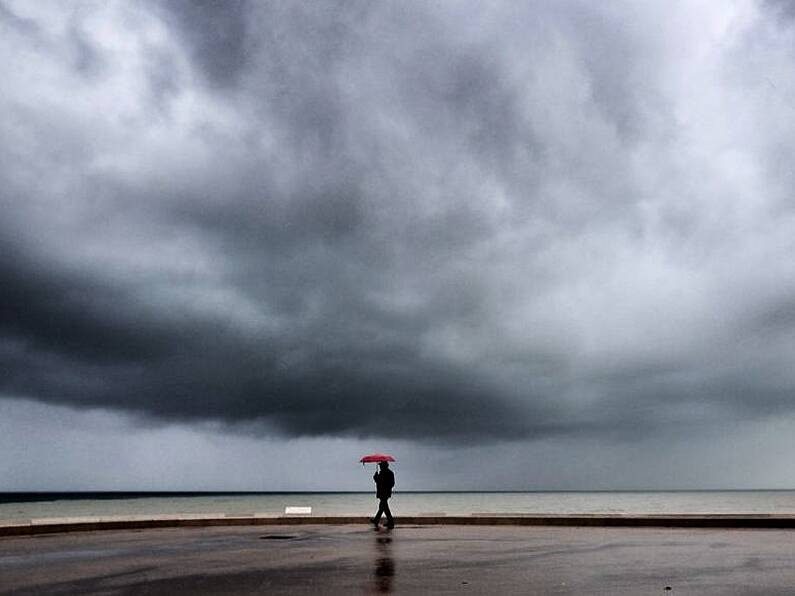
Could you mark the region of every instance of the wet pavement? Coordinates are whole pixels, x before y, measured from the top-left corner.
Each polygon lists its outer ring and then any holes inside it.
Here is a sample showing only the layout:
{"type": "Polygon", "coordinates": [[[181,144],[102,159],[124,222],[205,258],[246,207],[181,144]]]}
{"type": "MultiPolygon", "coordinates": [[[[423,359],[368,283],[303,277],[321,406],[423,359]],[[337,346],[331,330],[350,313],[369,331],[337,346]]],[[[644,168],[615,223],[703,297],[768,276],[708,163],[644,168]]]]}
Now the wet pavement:
{"type": "Polygon", "coordinates": [[[224,527],[132,530],[43,535],[0,539],[0,593],[25,595],[82,594],[377,594],[607,594],[790,595],[795,593],[795,534],[792,530],[533,527],[402,526],[390,532],[359,526],[325,526],[224,527]]]}

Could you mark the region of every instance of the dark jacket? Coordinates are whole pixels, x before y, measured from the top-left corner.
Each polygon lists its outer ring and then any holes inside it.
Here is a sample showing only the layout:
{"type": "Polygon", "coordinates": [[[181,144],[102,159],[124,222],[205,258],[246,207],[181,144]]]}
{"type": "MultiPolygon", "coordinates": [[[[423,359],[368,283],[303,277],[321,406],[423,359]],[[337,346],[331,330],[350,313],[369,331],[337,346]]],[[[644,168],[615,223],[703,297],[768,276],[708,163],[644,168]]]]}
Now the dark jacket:
{"type": "Polygon", "coordinates": [[[389,468],[379,471],[374,474],[373,478],[376,483],[376,495],[378,499],[387,499],[391,497],[393,488],[395,483],[393,472],[389,468]]]}

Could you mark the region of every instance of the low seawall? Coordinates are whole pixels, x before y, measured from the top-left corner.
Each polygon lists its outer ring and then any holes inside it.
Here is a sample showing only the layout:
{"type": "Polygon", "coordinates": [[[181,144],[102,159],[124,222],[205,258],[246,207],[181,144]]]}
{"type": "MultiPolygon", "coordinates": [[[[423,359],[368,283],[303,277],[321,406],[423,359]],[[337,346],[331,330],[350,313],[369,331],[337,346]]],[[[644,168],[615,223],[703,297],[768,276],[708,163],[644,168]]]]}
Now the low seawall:
{"type": "MultiPolygon", "coordinates": [[[[396,516],[397,525],[566,526],[615,527],[722,528],[795,528],[795,515],[767,514],[587,514],[549,514],[476,513],[467,515],[451,515],[439,514],[396,516]]],[[[0,521],[0,537],[53,533],[110,530],[129,530],[155,528],[181,528],[192,527],[274,525],[335,525],[368,524],[368,517],[358,515],[337,515],[207,514],[203,515],[133,516],[54,518],[0,521]]]]}

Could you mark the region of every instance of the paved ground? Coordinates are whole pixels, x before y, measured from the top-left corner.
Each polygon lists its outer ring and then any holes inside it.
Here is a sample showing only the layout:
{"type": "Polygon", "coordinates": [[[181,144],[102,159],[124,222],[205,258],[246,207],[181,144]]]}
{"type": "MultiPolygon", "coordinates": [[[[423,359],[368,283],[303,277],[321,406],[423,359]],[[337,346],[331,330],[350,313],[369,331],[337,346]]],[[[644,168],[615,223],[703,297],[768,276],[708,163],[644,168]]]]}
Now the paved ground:
{"type": "Polygon", "coordinates": [[[379,594],[605,594],[790,595],[795,593],[795,530],[738,530],[615,528],[421,526],[376,531],[360,526],[259,527],[166,529],[59,534],[0,539],[0,594],[153,594],[379,594]]]}

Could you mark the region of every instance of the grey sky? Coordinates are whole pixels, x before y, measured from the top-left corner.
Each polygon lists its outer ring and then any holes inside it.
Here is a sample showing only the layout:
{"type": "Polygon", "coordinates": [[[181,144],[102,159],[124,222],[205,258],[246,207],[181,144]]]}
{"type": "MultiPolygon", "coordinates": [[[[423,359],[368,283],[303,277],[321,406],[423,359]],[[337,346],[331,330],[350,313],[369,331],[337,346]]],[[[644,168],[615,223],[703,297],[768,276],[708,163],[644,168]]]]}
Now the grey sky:
{"type": "MultiPolygon", "coordinates": [[[[510,485],[503,473],[518,462],[535,487],[599,485],[717,484],[702,471],[735,441],[756,447],[738,455],[727,485],[779,484],[779,470],[761,479],[753,469],[780,444],[755,440],[768,428],[784,443],[795,409],[795,163],[795,13],[787,1],[728,0],[724,2],[338,2],[1,2],[0,7],[0,176],[0,401],[21,438],[56,432],[63,442],[60,470],[88,465],[93,450],[109,453],[153,440],[174,446],[174,470],[191,456],[229,462],[252,450],[265,458],[310,461],[321,454],[343,459],[365,447],[392,446],[421,467],[428,449],[445,463],[415,473],[416,486],[510,485]],[[67,419],[82,439],[53,430],[51,416],[67,419]],[[467,478],[467,461],[494,471],[478,479],[467,478]],[[659,462],[660,449],[690,455],[659,462]]],[[[34,438],[7,476],[14,488],[60,482],[56,469],[31,477],[24,463],[48,457],[34,438]]],[[[266,473],[278,488],[309,487],[298,464],[266,473]]],[[[226,465],[210,477],[221,485],[246,481],[226,465]]],[[[154,481],[132,463],[128,475],[148,487],[154,481]]],[[[187,488],[203,484],[199,470],[174,484],[187,488]]]]}

